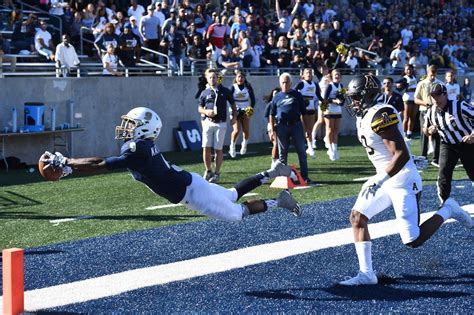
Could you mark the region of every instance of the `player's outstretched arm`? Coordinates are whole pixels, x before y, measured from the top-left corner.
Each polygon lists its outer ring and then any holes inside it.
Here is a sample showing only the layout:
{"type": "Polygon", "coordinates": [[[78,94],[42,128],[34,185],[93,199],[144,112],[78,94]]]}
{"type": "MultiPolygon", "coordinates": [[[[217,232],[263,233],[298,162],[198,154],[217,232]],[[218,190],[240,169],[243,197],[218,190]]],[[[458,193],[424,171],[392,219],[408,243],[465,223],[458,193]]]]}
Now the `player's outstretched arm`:
{"type": "Polygon", "coordinates": [[[66,165],[72,168],[74,172],[85,173],[90,173],[101,172],[106,171],[105,159],[100,157],[88,157],[86,158],[66,158],[66,165]]]}

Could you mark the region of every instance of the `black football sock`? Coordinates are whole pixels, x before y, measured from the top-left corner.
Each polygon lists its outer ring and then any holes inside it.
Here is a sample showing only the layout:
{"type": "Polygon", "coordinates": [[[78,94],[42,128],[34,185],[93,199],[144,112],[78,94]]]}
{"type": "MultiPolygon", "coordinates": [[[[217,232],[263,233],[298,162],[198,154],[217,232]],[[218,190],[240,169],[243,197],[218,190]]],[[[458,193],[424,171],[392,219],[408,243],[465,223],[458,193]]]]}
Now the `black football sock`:
{"type": "Polygon", "coordinates": [[[237,183],[234,187],[236,190],[238,194],[237,200],[241,198],[242,196],[256,188],[262,185],[262,179],[264,179],[264,175],[260,174],[255,174],[257,175],[252,176],[241,181],[237,183]]]}

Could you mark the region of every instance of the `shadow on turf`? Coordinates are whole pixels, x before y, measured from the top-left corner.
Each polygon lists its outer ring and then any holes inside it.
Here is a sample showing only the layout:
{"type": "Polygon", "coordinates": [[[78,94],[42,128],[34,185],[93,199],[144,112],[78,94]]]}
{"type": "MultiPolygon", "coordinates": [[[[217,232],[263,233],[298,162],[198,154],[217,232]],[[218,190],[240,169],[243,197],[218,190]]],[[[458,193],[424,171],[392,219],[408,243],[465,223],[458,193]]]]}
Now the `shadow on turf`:
{"type": "MultiPolygon", "coordinates": [[[[42,203],[29,197],[10,191],[3,191],[5,192],[0,192],[0,212],[1,210],[30,206],[41,205],[42,203]]],[[[3,213],[0,213],[0,217],[1,217],[3,213]]]]}
{"type": "Polygon", "coordinates": [[[300,300],[315,301],[360,300],[358,301],[369,300],[402,301],[431,298],[442,299],[465,297],[471,296],[470,293],[459,291],[441,291],[432,289],[432,285],[451,285],[455,284],[462,285],[474,285],[474,274],[464,274],[457,277],[432,277],[408,275],[398,278],[393,278],[386,276],[380,276],[378,285],[350,287],[336,284],[329,287],[299,288],[292,288],[276,290],[252,291],[243,294],[250,297],[269,299],[300,300]],[[392,284],[417,285],[422,285],[431,286],[424,291],[391,287],[392,284]],[[330,294],[334,297],[313,297],[316,291],[322,291],[330,294]],[[468,279],[464,281],[458,281],[461,279],[468,279]],[[292,292],[298,292],[298,294],[290,293],[292,292]]]}

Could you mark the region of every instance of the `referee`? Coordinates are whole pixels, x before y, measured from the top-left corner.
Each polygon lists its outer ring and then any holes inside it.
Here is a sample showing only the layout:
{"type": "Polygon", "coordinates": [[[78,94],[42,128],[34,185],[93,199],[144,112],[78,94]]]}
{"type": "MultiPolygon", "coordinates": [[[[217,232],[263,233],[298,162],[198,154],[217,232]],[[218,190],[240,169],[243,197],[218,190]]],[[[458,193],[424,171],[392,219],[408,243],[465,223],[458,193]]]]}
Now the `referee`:
{"type": "Polygon", "coordinates": [[[438,83],[434,83],[430,90],[430,94],[433,106],[428,109],[423,128],[423,132],[427,135],[438,133],[441,138],[441,142],[439,162],[440,167],[438,177],[438,195],[442,203],[449,198],[451,190],[451,184],[453,171],[460,158],[470,180],[474,182],[474,108],[470,107],[465,101],[452,101],[448,100],[446,87],[442,84],[438,83]]]}

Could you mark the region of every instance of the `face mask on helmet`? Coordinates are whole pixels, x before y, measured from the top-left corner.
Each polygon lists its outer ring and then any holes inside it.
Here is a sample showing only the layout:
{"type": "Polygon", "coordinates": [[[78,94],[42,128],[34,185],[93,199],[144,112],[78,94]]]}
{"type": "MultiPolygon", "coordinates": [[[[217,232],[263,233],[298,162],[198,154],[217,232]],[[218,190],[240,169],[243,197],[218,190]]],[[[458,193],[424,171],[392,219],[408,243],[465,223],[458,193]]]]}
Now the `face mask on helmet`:
{"type": "Polygon", "coordinates": [[[143,107],[139,107],[133,109],[125,115],[121,117],[122,120],[120,126],[116,126],[115,133],[115,138],[121,140],[156,139],[161,131],[162,125],[160,117],[153,110],[143,107]]]}
{"type": "Polygon", "coordinates": [[[355,78],[349,82],[346,94],[349,100],[346,107],[349,113],[353,116],[359,116],[363,114],[364,110],[374,105],[377,96],[380,92],[380,82],[375,76],[371,75],[360,75],[355,78]]]}

